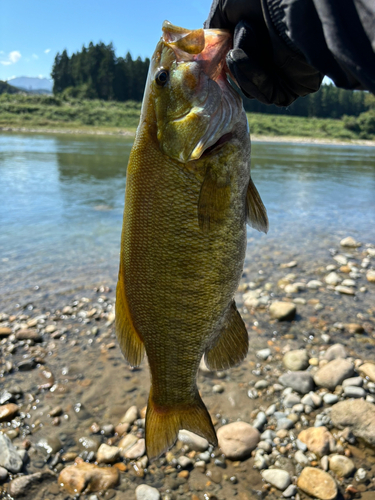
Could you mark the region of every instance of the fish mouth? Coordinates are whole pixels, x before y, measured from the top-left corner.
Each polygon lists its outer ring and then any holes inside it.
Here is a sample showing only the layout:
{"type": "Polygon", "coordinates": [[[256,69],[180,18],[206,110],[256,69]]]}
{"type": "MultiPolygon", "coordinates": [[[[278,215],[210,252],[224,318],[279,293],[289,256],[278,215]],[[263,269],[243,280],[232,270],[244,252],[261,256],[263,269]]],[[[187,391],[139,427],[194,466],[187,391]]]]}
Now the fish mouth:
{"type": "Polygon", "coordinates": [[[214,144],[205,149],[200,158],[203,158],[208,156],[212,153],[217,152],[217,150],[221,149],[225,144],[231,140],[233,136],[233,132],[229,132],[220,137],[214,144]]]}

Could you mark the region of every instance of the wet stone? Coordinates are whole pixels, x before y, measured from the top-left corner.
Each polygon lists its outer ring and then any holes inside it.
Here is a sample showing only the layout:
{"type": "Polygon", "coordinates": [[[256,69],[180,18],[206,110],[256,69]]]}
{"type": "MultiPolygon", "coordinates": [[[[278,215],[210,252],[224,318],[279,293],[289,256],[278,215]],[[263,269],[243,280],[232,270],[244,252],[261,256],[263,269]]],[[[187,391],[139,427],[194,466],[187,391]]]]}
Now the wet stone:
{"type": "Polygon", "coordinates": [[[338,492],[336,483],[332,477],[327,472],[311,467],[305,467],[297,481],[297,486],[303,491],[314,498],[314,497],[320,500],[335,500],[338,492]]]}
{"type": "Polygon", "coordinates": [[[133,424],[136,419],[138,418],[138,410],[136,406],[131,406],[127,411],[121,420],[120,423],[124,423],[133,424]]]}
{"type": "Polygon", "coordinates": [[[329,468],[339,477],[347,477],[352,476],[355,470],[355,466],[352,460],[346,456],[340,455],[334,455],[329,457],[329,468]]]}
{"type": "Polygon", "coordinates": [[[280,383],[286,387],[290,387],[296,391],[302,394],[306,394],[313,390],[314,386],[314,382],[312,377],[309,373],[301,371],[295,371],[297,372],[287,373],[283,374],[279,379],[280,383]]]}
{"type": "Polygon", "coordinates": [[[295,303],[277,301],[272,303],[269,309],[270,314],[271,318],[276,319],[280,321],[286,321],[294,319],[297,309],[295,303]]]}
{"type": "Polygon", "coordinates": [[[261,359],[264,360],[266,360],[271,354],[271,349],[267,348],[257,351],[256,356],[261,359]]]}
{"type": "Polygon", "coordinates": [[[21,371],[29,371],[35,368],[36,366],[36,362],[34,358],[30,358],[23,361],[22,361],[17,364],[17,368],[21,371]]]}
{"type": "Polygon", "coordinates": [[[61,450],[62,446],[62,444],[59,438],[55,436],[49,436],[51,437],[46,437],[40,438],[37,444],[38,447],[43,449],[48,455],[54,454],[61,450]]]}
{"type": "Polygon", "coordinates": [[[79,438],[79,444],[81,448],[89,452],[93,451],[93,453],[97,451],[101,443],[101,439],[99,437],[95,436],[91,436],[85,437],[86,436],[79,438]]]}
{"type": "Polygon", "coordinates": [[[43,338],[42,337],[36,330],[26,329],[22,329],[17,331],[15,335],[17,340],[32,340],[35,342],[42,342],[43,338]]]}
{"type": "Polygon", "coordinates": [[[123,453],[124,458],[134,459],[138,458],[144,455],[146,450],[145,447],[145,439],[139,439],[134,445],[123,453]]]}
{"type": "Polygon", "coordinates": [[[160,494],[158,490],[157,489],[145,484],[138,485],[135,491],[136,496],[136,500],[160,500],[160,494]]]}
{"type": "Polygon", "coordinates": [[[133,446],[134,446],[138,439],[135,435],[131,434],[128,434],[122,438],[118,444],[118,448],[120,448],[121,452],[122,457],[124,453],[133,446]]]}
{"type": "Polygon", "coordinates": [[[39,484],[46,479],[50,479],[54,477],[54,474],[50,471],[45,471],[43,472],[39,472],[32,474],[18,477],[10,482],[9,487],[9,491],[10,495],[14,498],[28,496],[32,493],[31,490],[34,486],[38,488],[40,487],[39,484]]]}
{"type": "Polygon", "coordinates": [[[12,403],[8,403],[8,404],[0,406],[0,422],[4,422],[12,420],[18,413],[19,409],[17,404],[12,403]]]}
{"type": "Polygon", "coordinates": [[[286,353],[283,358],[283,364],[288,370],[297,371],[305,370],[309,365],[309,357],[306,350],[293,350],[286,353]]]}
{"type": "Polygon", "coordinates": [[[119,472],[117,468],[113,467],[100,467],[96,465],[83,462],[66,467],[62,470],[59,476],[58,481],[68,493],[74,495],[85,490],[85,493],[107,490],[116,487],[119,481],[119,472]]]}
{"type": "Polygon", "coordinates": [[[99,464],[102,463],[110,464],[115,463],[118,459],[120,455],[120,450],[118,447],[114,446],[110,446],[106,444],[102,443],[98,449],[97,454],[97,461],[99,464]]]}
{"type": "Polygon", "coordinates": [[[326,388],[330,390],[335,390],[336,386],[341,384],[345,379],[354,376],[354,368],[352,363],[348,360],[339,358],[331,361],[316,372],[314,376],[314,380],[317,386],[326,388]]]}
{"type": "Polygon", "coordinates": [[[269,483],[273,486],[282,491],[283,491],[289,486],[291,482],[291,478],[288,472],[281,469],[268,469],[261,472],[261,474],[264,480],[269,483]]]}
{"type": "Polygon", "coordinates": [[[345,386],[344,389],[344,393],[345,397],[352,398],[365,398],[366,396],[366,392],[362,387],[352,386],[345,386]]]}
{"type": "Polygon", "coordinates": [[[297,450],[294,456],[295,459],[300,465],[305,466],[310,464],[310,462],[308,458],[306,456],[301,450],[297,450]]]}
{"type": "Polygon", "coordinates": [[[354,436],[361,438],[371,445],[375,445],[375,407],[372,403],[359,399],[351,399],[337,403],[333,406],[331,412],[331,418],[334,426],[340,428],[344,428],[348,427],[353,432],[354,436]]]}
{"type": "Polygon", "coordinates": [[[347,353],[345,347],[341,344],[337,343],[329,347],[325,353],[323,359],[330,361],[335,360],[333,359],[344,358],[344,360],[347,356],[347,353]]]}
{"type": "Polygon", "coordinates": [[[330,404],[330,405],[334,404],[338,402],[339,398],[336,394],[326,393],[325,395],[324,393],[323,399],[326,404],[330,404]]]}
{"type": "Polygon", "coordinates": [[[4,468],[11,473],[15,473],[19,472],[22,468],[23,462],[16,449],[9,438],[4,434],[0,433],[0,466],[4,468]]]}
{"type": "Polygon", "coordinates": [[[204,438],[186,430],[181,430],[178,435],[178,440],[188,446],[190,450],[199,451],[206,451],[209,445],[208,441],[204,438]]]}
{"type": "Polygon", "coordinates": [[[363,383],[363,378],[359,376],[358,377],[354,377],[346,379],[343,381],[342,385],[344,388],[348,386],[362,387],[363,383]]]}
{"type": "Polygon", "coordinates": [[[241,460],[248,457],[255,448],[260,440],[260,435],[257,429],[256,429],[246,422],[233,422],[233,423],[222,426],[217,432],[219,446],[226,457],[232,460],[241,460]]]}

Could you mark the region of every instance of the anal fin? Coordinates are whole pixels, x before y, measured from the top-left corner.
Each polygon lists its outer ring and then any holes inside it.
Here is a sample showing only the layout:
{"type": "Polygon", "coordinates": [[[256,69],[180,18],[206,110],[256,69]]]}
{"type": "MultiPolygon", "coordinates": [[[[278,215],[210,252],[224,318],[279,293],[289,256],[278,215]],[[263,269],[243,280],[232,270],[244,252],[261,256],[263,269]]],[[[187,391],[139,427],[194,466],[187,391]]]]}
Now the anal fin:
{"type": "Polygon", "coordinates": [[[119,275],[116,292],[116,305],[115,326],[116,334],[120,347],[125,358],[131,366],[139,366],[145,354],[145,350],[143,342],[140,336],[134,327],[126,299],[124,277],[121,263],[120,265],[119,275]]]}
{"type": "Polygon", "coordinates": [[[225,370],[237,365],[243,361],[247,354],[249,342],[247,329],[237,309],[234,301],[233,301],[228,313],[223,327],[214,345],[206,350],[205,355],[205,361],[209,369],[213,370],[225,370]]]}
{"type": "Polygon", "coordinates": [[[247,221],[250,226],[257,230],[262,232],[267,233],[269,228],[269,223],[266,209],[262,201],[258,191],[253,182],[251,178],[250,179],[246,196],[246,209],[247,221]]]}
{"type": "Polygon", "coordinates": [[[151,388],[147,407],[145,427],[146,452],[150,461],[155,459],[168,450],[174,445],[178,437],[178,432],[183,429],[190,431],[203,437],[209,441],[212,445],[217,446],[217,440],[216,433],[209,414],[197,390],[194,400],[185,405],[178,405],[167,407],[163,406],[159,406],[154,402],[151,388]]]}
{"type": "Polygon", "coordinates": [[[201,230],[206,233],[218,226],[224,221],[226,215],[225,213],[230,204],[231,190],[229,181],[221,184],[209,168],[207,170],[201,188],[198,203],[198,222],[201,230]]]}

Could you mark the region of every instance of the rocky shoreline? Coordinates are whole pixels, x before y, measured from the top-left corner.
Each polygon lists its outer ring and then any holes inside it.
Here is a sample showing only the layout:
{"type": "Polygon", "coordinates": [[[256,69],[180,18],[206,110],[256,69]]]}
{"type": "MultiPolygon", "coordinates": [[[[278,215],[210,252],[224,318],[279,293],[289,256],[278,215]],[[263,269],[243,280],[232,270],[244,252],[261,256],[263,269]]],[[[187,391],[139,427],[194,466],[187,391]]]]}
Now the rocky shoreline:
{"type": "Polygon", "coordinates": [[[150,464],[145,456],[144,421],[149,382],[146,363],[135,371],[125,365],[114,335],[114,291],[100,285],[84,297],[80,296],[52,308],[43,303],[31,303],[0,314],[0,498],[67,499],[71,498],[149,500],[226,500],[234,498],[241,500],[288,498],[302,500],[314,498],[325,500],[374,499],[375,493],[375,245],[359,243],[346,237],[337,248],[330,248],[324,261],[302,264],[294,260],[279,261],[258,270],[255,263],[247,265],[236,299],[249,331],[251,350],[243,364],[226,372],[209,372],[202,362],[197,383],[217,430],[220,448],[213,449],[207,441],[186,431],[181,431],[177,442],[170,452],[150,464]]]}

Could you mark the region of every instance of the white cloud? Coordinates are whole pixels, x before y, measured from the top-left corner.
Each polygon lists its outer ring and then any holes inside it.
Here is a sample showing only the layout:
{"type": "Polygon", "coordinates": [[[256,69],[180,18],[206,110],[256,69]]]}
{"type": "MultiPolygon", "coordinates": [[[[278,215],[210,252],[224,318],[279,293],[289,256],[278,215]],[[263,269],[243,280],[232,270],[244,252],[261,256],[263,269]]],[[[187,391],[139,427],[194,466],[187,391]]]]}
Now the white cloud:
{"type": "Polygon", "coordinates": [[[17,63],[18,61],[21,57],[21,53],[18,51],[13,51],[9,53],[9,59],[12,64],[17,63]]]}
{"type": "Polygon", "coordinates": [[[38,59],[39,58],[38,55],[34,54],[32,54],[32,58],[34,59],[38,59]]]}
{"type": "Polygon", "coordinates": [[[39,78],[41,79],[45,77],[44,76],[43,74],[39,74],[38,77],[39,78]]]}
{"type": "Polygon", "coordinates": [[[45,50],[44,53],[48,54],[51,50],[50,48],[49,48],[45,50]]]}

